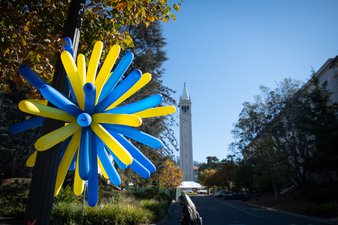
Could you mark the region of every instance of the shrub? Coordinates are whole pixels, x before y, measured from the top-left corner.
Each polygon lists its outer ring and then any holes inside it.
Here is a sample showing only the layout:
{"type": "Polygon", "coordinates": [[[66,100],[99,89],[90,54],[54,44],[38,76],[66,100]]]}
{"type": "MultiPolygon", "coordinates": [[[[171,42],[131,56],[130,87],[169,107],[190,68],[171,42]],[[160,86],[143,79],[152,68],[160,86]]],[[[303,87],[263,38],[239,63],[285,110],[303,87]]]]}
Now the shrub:
{"type": "Polygon", "coordinates": [[[167,201],[160,201],[152,199],[148,200],[142,200],[141,203],[142,208],[144,208],[150,210],[154,215],[154,221],[151,222],[157,222],[161,220],[166,214],[169,207],[169,202],[167,201]]]}
{"type": "Polygon", "coordinates": [[[54,205],[52,216],[52,224],[58,225],[59,224],[72,225],[80,224],[91,225],[104,225],[108,224],[113,225],[119,225],[148,224],[154,220],[154,216],[152,212],[146,209],[128,204],[117,205],[111,204],[101,205],[93,208],[85,207],[84,213],[82,217],[82,208],[80,204],[75,204],[59,203],[54,205]]]}

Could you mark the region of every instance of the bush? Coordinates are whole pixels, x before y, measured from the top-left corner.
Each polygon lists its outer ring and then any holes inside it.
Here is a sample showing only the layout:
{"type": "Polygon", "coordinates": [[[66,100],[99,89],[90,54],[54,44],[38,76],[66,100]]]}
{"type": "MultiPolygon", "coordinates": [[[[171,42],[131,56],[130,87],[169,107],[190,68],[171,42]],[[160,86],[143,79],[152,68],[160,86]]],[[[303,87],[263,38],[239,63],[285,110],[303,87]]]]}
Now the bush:
{"type": "Polygon", "coordinates": [[[13,182],[9,182],[8,184],[0,186],[0,206],[1,204],[0,211],[0,215],[6,217],[11,217],[22,218],[24,215],[28,197],[28,187],[27,189],[28,184],[17,179],[12,179],[13,182]]]}
{"type": "Polygon", "coordinates": [[[78,224],[93,225],[119,225],[148,224],[154,220],[154,216],[151,211],[140,207],[129,205],[115,205],[111,204],[103,205],[91,208],[89,207],[85,207],[84,213],[82,218],[82,209],[81,205],[77,204],[58,203],[54,206],[52,216],[52,224],[59,225],[57,224],[74,225],[78,224]]]}
{"type": "Polygon", "coordinates": [[[169,202],[167,201],[160,201],[152,199],[148,200],[142,200],[141,203],[142,208],[148,209],[149,210],[154,213],[154,215],[155,217],[153,222],[157,222],[161,220],[166,214],[169,207],[169,202]]]}
{"type": "Polygon", "coordinates": [[[316,205],[312,205],[307,207],[307,211],[310,215],[315,216],[327,218],[328,217],[337,217],[338,215],[338,204],[336,203],[324,203],[322,204],[316,205]]]}

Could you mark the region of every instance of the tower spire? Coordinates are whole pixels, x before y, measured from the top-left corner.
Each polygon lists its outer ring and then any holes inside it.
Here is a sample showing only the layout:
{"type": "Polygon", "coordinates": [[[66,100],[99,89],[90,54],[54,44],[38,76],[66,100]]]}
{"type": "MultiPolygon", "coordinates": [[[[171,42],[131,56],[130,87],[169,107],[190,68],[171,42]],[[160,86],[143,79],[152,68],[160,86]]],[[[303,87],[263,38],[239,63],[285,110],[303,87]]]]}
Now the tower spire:
{"type": "Polygon", "coordinates": [[[183,92],[181,98],[183,100],[190,100],[190,98],[186,87],[186,83],[184,81],[184,87],[183,92]]]}

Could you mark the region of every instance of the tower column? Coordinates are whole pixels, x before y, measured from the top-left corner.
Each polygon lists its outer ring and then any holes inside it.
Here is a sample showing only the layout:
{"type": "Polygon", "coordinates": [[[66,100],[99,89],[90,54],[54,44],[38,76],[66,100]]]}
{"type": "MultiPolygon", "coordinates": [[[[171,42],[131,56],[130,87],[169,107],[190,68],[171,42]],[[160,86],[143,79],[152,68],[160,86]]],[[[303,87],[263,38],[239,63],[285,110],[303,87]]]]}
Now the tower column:
{"type": "Polygon", "coordinates": [[[193,170],[193,159],[192,136],[192,124],[191,103],[191,99],[189,95],[185,83],[184,85],[184,89],[181,97],[179,103],[180,112],[179,116],[180,122],[180,167],[183,172],[184,176],[184,181],[194,181],[193,170]]]}

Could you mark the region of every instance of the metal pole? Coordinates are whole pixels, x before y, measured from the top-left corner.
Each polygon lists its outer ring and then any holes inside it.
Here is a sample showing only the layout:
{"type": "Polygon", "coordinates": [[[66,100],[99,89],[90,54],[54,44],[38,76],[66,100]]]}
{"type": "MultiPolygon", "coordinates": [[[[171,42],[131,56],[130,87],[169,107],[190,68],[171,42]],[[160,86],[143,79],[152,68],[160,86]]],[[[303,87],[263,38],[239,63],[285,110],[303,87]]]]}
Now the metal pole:
{"type": "MultiPolygon", "coordinates": [[[[55,181],[60,155],[61,143],[48,150],[43,152],[38,152],[35,165],[33,169],[30,189],[26,211],[25,220],[25,224],[44,225],[50,224],[52,206],[53,200],[55,181]]],[[[85,3],[85,0],[71,0],[67,18],[64,27],[63,37],[69,37],[74,40],[75,29],[80,29],[80,27],[83,15],[83,11],[85,3]]],[[[52,86],[67,96],[69,90],[67,85],[66,76],[60,57],[58,57],[55,70],[52,86]]],[[[63,122],[47,119],[42,129],[41,133],[42,135],[64,126],[63,122]]]]}

